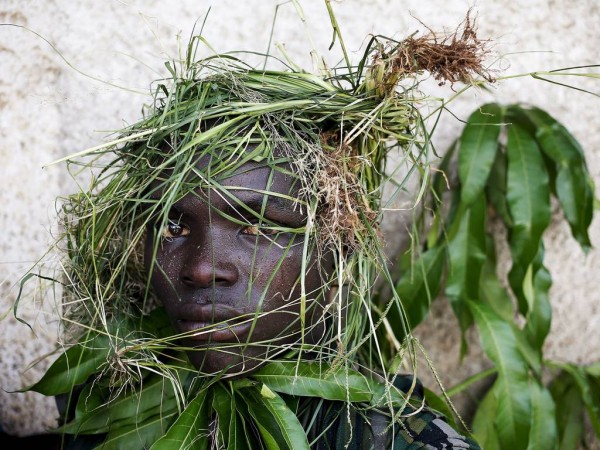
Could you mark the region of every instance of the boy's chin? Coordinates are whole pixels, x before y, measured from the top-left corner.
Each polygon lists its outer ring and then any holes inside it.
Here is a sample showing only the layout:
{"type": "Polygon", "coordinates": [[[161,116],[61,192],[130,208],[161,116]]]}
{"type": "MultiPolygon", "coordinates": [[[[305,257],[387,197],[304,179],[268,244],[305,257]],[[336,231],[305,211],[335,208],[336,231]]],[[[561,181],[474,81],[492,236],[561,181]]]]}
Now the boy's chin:
{"type": "Polygon", "coordinates": [[[235,352],[235,349],[226,349],[192,350],[188,350],[188,356],[190,361],[198,371],[200,375],[208,377],[217,377],[230,380],[247,376],[273,359],[277,355],[266,355],[263,348],[262,353],[256,352],[252,352],[250,348],[245,348],[243,352],[235,352]]]}

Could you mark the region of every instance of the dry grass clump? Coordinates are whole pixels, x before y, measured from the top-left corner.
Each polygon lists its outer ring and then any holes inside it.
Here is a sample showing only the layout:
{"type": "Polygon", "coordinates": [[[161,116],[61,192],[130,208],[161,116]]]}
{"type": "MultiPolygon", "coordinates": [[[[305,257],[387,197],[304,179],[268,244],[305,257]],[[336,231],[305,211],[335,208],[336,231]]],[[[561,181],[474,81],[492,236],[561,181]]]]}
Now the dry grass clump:
{"type": "Polygon", "coordinates": [[[461,24],[451,33],[436,33],[423,24],[429,30],[428,34],[418,37],[414,34],[406,38],[391,50],[380,49],[373,57],[373,67],[384,66],[384,73],[383,86],[392,88],[399,79],[417,75],[428,71],[441,86],[450,81],[451,85],[457,82],[471,84],[477,75],[492,84],[495,80],[489,69],[482,64],[490,51],[488,47],[489,41],[478,39],[477,32],[476,18],[471,18],[470,10],[461,24]]]}
{"type": "Polygon", "coordinates": [[[340,141],[339,133],[333,132],[321,133],[322,147],[331,151],[323,151],[321,156],[323,160],[322,167],[317,176],[319,203],[319,209],[316,215],[319,219],[321,239],[325,241],[337,240],[343,243],[347,250],[353,251],[360,243],[355,237],[369,235],[367,224],[377,231],[377,223],[378,213],[374,211],[367,200],[368,196],[357,174],[361,173],[365,165],[369,163],[368,159],[360,157],[356,148],[351,145],[340,141]]]}

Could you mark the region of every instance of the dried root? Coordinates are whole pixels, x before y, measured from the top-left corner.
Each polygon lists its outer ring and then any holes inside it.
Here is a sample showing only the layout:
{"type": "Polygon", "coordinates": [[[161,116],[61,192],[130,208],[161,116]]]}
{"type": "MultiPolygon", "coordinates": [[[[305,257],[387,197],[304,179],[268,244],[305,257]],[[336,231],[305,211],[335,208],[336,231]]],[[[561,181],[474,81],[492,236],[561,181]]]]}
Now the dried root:
{"type": "Polygon", "coordinates": [[[380,77],[380,93],[384,94],[394,88],[399,79],[417,75],[427,71],[442,85],[449,82],[453,85],[457,82],[473,83],[477,75],[488,82],[493,83],[495,79],[487,68],[482,64],[489,51],[487,45],[489,41],[480,40],[477,36],[476,18],[472,19],[470,10],[465,19],[456,29],[453,33],[441,36],[428,28],[429,34],[419,37],[412,35],[390,49],[382,49],[375,54],[372,61],[372,69],[379,69],[380,77]]]}

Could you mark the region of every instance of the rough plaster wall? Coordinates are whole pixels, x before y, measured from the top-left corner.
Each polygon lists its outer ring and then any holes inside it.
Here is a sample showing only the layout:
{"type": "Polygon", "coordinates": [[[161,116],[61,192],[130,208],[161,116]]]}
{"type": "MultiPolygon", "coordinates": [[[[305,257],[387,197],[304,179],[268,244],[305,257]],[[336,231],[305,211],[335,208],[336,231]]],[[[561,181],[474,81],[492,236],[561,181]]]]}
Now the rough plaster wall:
{"type": "MultiPolygon", "coordinates": [[[[0,307],[7,313],[19,288],[15,284],[25,269],[41,255],[51,238],[56,197],[73,191],[74,182],[64,175],[62,166],[43,167],[54,159],[100,143],[107,133],[137,119],[150,82],[165,74],[162,63],[176,54],[178,33],[185,44],[196,19],[202,19],[212,3],[206,0],[166,1],[119,0],[93,1],[47,0],[3,0],[0,6],[0,22],[26,26],[49,41],[18,27],[0,27],[0,188],[2,237],[0,241],[0,307]],[[97,79],[132,90],[119,89],[97,79]]],[[[344,0],[333,3],[350,52],[358,51],[366,35],[372,32],[399,38],[422,28],[409,12],[436,30],[454,28],[472,5],[478,11],[480,37],[494,38],[496,51],[504,56],[496,65],[511,74],[597,63],[599,6],[595,0],[535,0],[515,2],[488,0],[375,1],[344,0]]],[[[547,236],[547,263],[554,280],[551,296],[555,316],[547,346],[548,357],[580,363],[600,360],[600,335],[593,332],[600,321],[600,294],[595,284],[600,266],[599,248],[584,256],[557,213],[547,236]]],[[[491,94],[472,90],[449,106],[463,120],[477,105],[490,100],[532,102],[561,120],[584,146],[593,178],[600,184],[598,101],[591,96],[524,77],[499,83],[491,94]]],[[[37,300],[24,305],[23,317],[34,324],[35,334],[9,315],[1,322],[0,385],[7,392],[31,383],[40,377],[48,362],[25,371],[27,365],[50,350],[59,334],[52,316],[52,302],[42,308],[37,300]]],[[[265,50],[277,0],[222,0],[213,2],[204,33],[216,50],[244,49],[265,50]]],[[[475,350],[459,365],[458,358],[459,336],[450,332],[457,326],[444,302],[437,302],[428,319],[417,331],[447,387],[487,364],[475,350]]],[[[0,423],[7,431],[23,435],[35,433],[54,423],[55,411],[52,401],[35,395],[1,393],[0,398],[0,423]]],[[[310,67],[307,39],[290,3],[280,8],[274,42],[282,42],[300,65],[310,67]]],[[[322,1],[304,0],[303,5],[316,49],[333,64],[340,55],[330,56],[327,50],[331,33],[322,1]]],[[[385,222],[390,255],[403,245],[407,217],[400,215],[385,222]]],[[[443,150],[458,135],[461,123],[447,115],[436,134],[436,145],[443,150]]],[[[597,217],[591,228],[592,245],[600,246],[600,221],[597,217]]]]}

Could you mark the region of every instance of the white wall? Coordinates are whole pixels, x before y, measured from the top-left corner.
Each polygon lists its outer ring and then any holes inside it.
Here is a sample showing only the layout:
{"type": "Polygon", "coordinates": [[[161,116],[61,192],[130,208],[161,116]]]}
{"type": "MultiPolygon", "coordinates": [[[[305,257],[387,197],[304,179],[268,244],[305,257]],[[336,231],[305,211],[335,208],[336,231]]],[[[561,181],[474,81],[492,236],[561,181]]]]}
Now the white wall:
{"type": "MultiPolygon", "coordinates": [[[[196,20],[201,22],[212,3],[204,34],[218,51],[237,49],[265,51],[277,0],[182,0],[169,2],[154,0],[3,0],[0,6],[0,22],[21,25],[29,29],[0,26],[0,227],[0,308],[8,313],[17,292],[18,277],[41,255],[48,244],[54,216],[54,198],[72,192],[74,183],[63,174],[63,166],[46,166],[50,161],[100,143],[107,133],[137,119],[150,82],[166,74],[162,62],[177,55],[177,35],[185,45],[196,20]]],[[[454,29],[471,5],[478,13],[480,38],[491,38],[499,58],[494,64],[504,75],[598,63],[599,4],[594,0],[482,0],[376,1],[344,0],[333,2],[349,51],[357,52],[369,32],[399,38],[423,29],[414,16],[433,29],[454,29]]],[[[546,350],[552,358],[582,363],[600,360],[600,334],[593,331],[600,326],[600,296],[596,277],[600,271],[600,249],[584,256],[558,214],[547,235],[547,264],[555,281],[551,293],[555,316],[546,350]]],[[[543,108],[563,122],[584,146],[593,178],[600,184],[598,98],[526,77],[499,82],[490,93],[472,90],[450,106],[453,112],[463,120],[479,104],[494,99],[503,102],[527,101],[543,108]]],[[[0,322],[0,388],[14,390],[38,379],[46,364],[25,371],[27,365],[51,349],[58,336],[50,305],[46,311],[37,304],[24,305],[31,311],[24,316],[33,322],[49,322],[34,333],[10,316],[0,322]]],[[[456,325],[441,302],[418,332],[447,386],[486,364],[477,353],[470,355],[458,369],[458,337],[447,332],[456,325]]],[[[52,401],[33,395],[0,393],[0,422],[7,431],[27,435],[54,423],[55,413],[52,401]]],[[[310,69],[309,49],[305,31],[290,2],[280,8],[273,42],[284,42],[291,55],[303,66],[310,69]]],[[[316,49],[333,65],[339,56],[327,53],[331,32],[324,4],[320,0],[302,0],[316,49]]],[[[459,134],[461,123],[447,114],[436,135],[438,148],[443,149],[459,134]]],[[[591,230],[592,245],[600,246],[600,221],[596,217],[591,230]]],[[[586,86],[599,93],[598,83],[558,79],[586,86]]],[[[401,232],[387,227],[392,245],[401,232]]]]}

